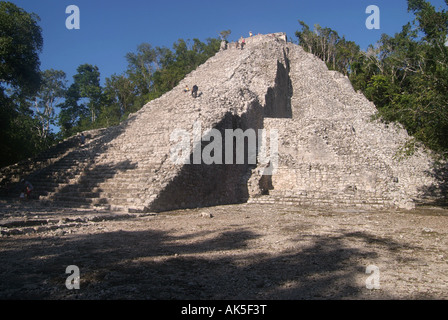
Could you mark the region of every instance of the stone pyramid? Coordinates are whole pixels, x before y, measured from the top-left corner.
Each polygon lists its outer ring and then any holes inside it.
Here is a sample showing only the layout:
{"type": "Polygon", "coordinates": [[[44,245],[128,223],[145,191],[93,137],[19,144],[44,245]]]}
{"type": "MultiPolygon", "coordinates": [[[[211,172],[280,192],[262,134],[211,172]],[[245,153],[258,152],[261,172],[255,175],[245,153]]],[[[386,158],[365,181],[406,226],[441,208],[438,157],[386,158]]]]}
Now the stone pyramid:
{"type": "MultiPolygon", "coordinates": [[[[386,125],[372,118],[376,111],[375,106],[361,94],[354,91],[348,79],[337,72],[329,71],[323,62],[303,50],[300,46],[287,42],[285,33],[248,37],[244,49],[238,49],[231,43],[186,77],[172,90],[161,97],[150,102],[117,127],[86,132],[87,143],[79,147],[74,136],[37,158],[1,170],[1,176],[12,183],[25,176],[34,184],[36,193],[40,200],[53,203],[131,211],[159,211],[246,202],[365,207],[371,208],[392,207],[410,208],[423,199],[440,191],[439,182],[433,173],[434,163],[427,151],[420,149],[410,156],[400,157],[400,150],[410,138],[404,129],[397,125],[386,125]],[[245,161],[239,164],[194,162],[211,140],[204,139],[211,129],[219,130],[224,138],[226,130],[263,130],[278,133],[278,155],[274,174],[265,174],[272,163],[245,161]],[[190,133],[189,164],[173,162],[173,132],[190,133]],[[198,85],[199,96],[195,98],[183,88],[198,85]]],[[[265,144],[257,143],[256,150],[268,147],[272,134],[265,144]]]]}

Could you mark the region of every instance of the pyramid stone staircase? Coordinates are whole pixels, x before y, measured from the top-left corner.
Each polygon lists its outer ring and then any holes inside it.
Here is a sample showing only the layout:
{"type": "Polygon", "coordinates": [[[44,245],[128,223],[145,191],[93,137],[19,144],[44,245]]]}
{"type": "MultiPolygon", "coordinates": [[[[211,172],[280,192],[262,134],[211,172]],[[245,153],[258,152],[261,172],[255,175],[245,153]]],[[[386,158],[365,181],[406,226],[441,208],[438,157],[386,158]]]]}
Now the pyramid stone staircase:
{"type": "Polygon", "coordinates": [[[158,211],[244,202],[313,205],[385,207],[412,207],[425,188],[434,187],[437,183],[429,173],[434,164],[424,149],[405,159],[397,160],[395,155],[409,138],[405,130],[395,125],[386,126],[380,122],[370,120],[376,109],[363,95],[355,92],[347,78],[326,68],[325,64],[298,46],[287,42],[285,35],[280,33],[246,38],[246,46],[242,51],[233,47],[219,52],[188,75],[171,91],[150,102],[117,127],[86,132],[88,138],[85,145],[79,146],[77,137],[70,138],[40,157],[0,170],[3,185],[7,178],[13,183],[26,176],[35,186],[36,194],[40,200],[61,205],[132,211],[158,211]],[[277,130],[279,134],[279,163],[275,174],[267,176],[264,163],[222,164],[196,164],[195,158],[208,144],[200,139],[211,129],[216,129],[224,135],[225,129],[257,129],[277,130]],[[173,162],[172,151],[178,140],[172,138],[174,132],[187,133],[190,164],[173,162]],[[195,98],[182,90],[187,84],[190,88],[195,84],[199,86],[199,96],[195,98]]]}

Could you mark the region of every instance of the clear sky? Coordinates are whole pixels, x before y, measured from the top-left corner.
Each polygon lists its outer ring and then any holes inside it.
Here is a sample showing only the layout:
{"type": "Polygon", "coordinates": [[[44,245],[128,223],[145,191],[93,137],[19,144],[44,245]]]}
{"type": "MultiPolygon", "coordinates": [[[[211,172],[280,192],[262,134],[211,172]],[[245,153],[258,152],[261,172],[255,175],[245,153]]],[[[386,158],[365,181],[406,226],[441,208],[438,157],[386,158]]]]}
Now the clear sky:
{"type": "MultiPolygon", "coordinates": [[[[375,44],[383,32],[390,35],[400,31],[402,26],[412,19],[412,15],[407,12],[407,0],[240,0],[217,1],[213,0],[174,0],[168,1],[134,0],[9,0],[29,12],[33,12],[41,18],[40,25],[43,30],[44,46],[41,56],[41,70],[52,68],[66,72],[70,84],[79,64],[88,63],[99,67],[102,82],[111,75],[123,73],[127,66],[125,54],[136,50],[136,46],[146,41],[154,46],[171,47],[174,42],[180,38],[187,39],[197,38],[203,41],[210,37],[217,37],[220,31],[231,29],[229,40],[234,40],[242,36],[248,36],[248,32],[260,33],[285,32],[296,41],[294,34],[299,27],[298,20],[303,20],[310,26],[317,24],[334,29],[342,36],[357,43],[364,49],[370,44],[375,44]],[[367,18],[366,9],[370,5],[377,5],[380,10],[380,30],[368,30],[365,24],[367,18]],[[65,12],[68,5],[77,5],[80,11],[80,30],[66,28],[66,19],[70,16],[65,12]]],[[[447,9],[444,0],[430,0],[438,8],[447,9]]]]}

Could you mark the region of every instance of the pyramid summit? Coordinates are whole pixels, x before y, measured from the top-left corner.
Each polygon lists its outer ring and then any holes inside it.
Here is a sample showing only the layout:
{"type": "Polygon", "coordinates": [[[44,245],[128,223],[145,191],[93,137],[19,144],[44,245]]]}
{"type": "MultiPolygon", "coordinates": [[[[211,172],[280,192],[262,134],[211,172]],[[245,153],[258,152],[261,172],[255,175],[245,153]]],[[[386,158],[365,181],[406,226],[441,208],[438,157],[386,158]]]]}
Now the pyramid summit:
{"type": "Polygon", "coordinates": [[[64,203],[73,206],[98,206],[110,209],[151,212],[245,202],[266,203],[282,203],[298,205],[321,205],[338,207],[395,208],[412,208],[419,203],[444,197],[443,185],[434,170],[436,166],[431,154],[423,148],[418,148],[411,154],[404,155],[403,148],[412,139],[401,126],[374,120],[376,107],[362,95],[354,90],[348,78],[337,72],[328,70],[324,62],[306,52],[298,45],[287,42],[284,32],[246,38],[242,49],[231,43],[224,45],[218,53],[185,77],[174,89],[149,103],[118,126],[105,129],[84,132],[86,143],[80,147],[76,136],[68,139],[38,157],[0,170],[3,186],[7,180],[13,183],[24,177],[33,183],[36,195],[41,201],[64,203]],[[237,139],[226,140],[226,132],[243,133],[243,150],[255,150],[255,162],[249,152],[243,155],[243,161],[236,161],[241,154],[237,139]],[[173,150],[179,151],[179,145],[185,146],[184,161],[173,161],[173,150]],[[197,157],[205,154],[214,159],[231,159],[235,161],[209,162],[197,157]],[[183,89],[195,85],[198,89],[196,98],[183,89]],[[262,149],[270,153],[269,161],[262,161],[262,149]],[[249,133],[257,135],[253,141],[249,133]]]}

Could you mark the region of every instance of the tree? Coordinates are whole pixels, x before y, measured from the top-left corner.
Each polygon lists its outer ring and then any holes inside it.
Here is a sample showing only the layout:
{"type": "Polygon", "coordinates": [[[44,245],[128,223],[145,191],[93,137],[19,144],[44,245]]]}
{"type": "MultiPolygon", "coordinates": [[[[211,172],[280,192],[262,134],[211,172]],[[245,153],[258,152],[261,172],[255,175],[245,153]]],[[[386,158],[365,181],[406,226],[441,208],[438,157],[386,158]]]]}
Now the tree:
{"type": "Polygon", "coordinates": [[[35,122],[30,111],[27,99],[37,92],[40,86],[40,76],[39,69],[40,65],[39,56],[43,43],[40,26],[38,25],[39,17],[33,13],[29,13],[9,2],[1,2],[0,3],[0,128],[0,149],[2,153],[0,160],[1,167],[31,156],[39,150],[40,146],[36,141],[35,122]]]}
{"type": "Polygon", "coordinates": [[[146,95],[150,92],[152,84],[152,75],[155,69],[160,69],[157,59],[157,50],[152,48],[151,44],[145,43],[141,43],[137,48],[137,53],[130,53],[126,54],[126,59],[128,63],[128,68],[127,72],[129,76],[138,88],[139,94],[146,95]]]}
{"type": "Polygon", "coordinates": [[[39,17],[33,13],[29,14],[22,9],[9,2],[0,2],[0,88],[3,94],[5,84],[18,91],[20,94],[31,95],[39,89],[40,81],[39,67],[40,67],[39,53],[42,49],[43,43],[40,26],[38,25],[39,17]]]}
{"type": "Polygon", "coordinates": [[[220,39],[224,41],[227,41],[227,39],[230,35],[231,34],[231,30],[230,29],[228,30],[224,30],[220,32],[219,33],[220,39]]]}
{"type": "Polygon", "coordinates": [[[88,110],[83,104],[79,104],[80,96],[79,88],[78,84],[74,83],[67,89],[65,96],[65,102],[61,105],[61,109],[58,118],[58,124],[60,128],[63,137],[68,137],[78,132],[77,128],[80,124],[82,118],[88,117],[88,110]]]}
{"type": "Polygon", "coordinates": [[[315,25],[313,30],[303,21],[299,20],[299,22],[301,29],[295,33],[300,45],[307,51],[318,57],[325,62],[330,69],[336,70],[346,75],[356,74],[360,60],[362,60],[360,49],[358,45],[351,41],[347,41],[344,36],[341,38],[337,32],[329,28],[324,28],[317,24],[315,25]]]}
{"type": "Polygon", "coordinates": [[[380,42],[380,46],[382,54],[383,74],[388,77],[393,88],[388,90],[395,96],[380,112],[384,119],[389,120],[398,119],[412,135],[434,150],[439,151],[448,151],[448,111],[446,107],[448,103],[448,49],[445,45],[448,29],[448,14],[445,10],[437,11],[429,2],[422,0],[408,0],[408,10],[414,13],[415,19],[412,27],[410,23],[404,26],[402,31],[393,37],[383,36],[380,42]]]}
{"type": "Polygon", "coordinates": [[[61,106],[61,111],[59,115],[59,123],[63,136],[67,137],[79,131],[96,127],[95,123],[101,111],[101,107],[104,99],[101,85],[100,84],[100,73],[98,67],[87,64],[82,64],[77,69],[77,74],[73,76],[74,81],[66,91],[65,101],[61,106]]]}
{"type": "Polygon", "coordinates": [[[39,121],[39,135],[42,142],[45,142],[49,136],[50,130],[50,125],[55,125],[55,109],[59,101],[65,97],[66,91],[66,74],[62,71],[50,69],[41,72],[42,83],[41,88],[34,99],[34,105],[36,117],[39,121]]]}
{"type": "Polygon", "coordinates": [[[301,45],[308,52],[315,54],[315,43],[316,35],[311,31],[309,27],[304,21],[300,20],[299,19],[299,23],[301,27],[301,31],[296,31],[296,33],[295,34],[299,41],[299,45],[301,45]]]}
{"type": "Polygon", "coordinates": [[[91,123],[94,123],[99,113],[101,103],[102,95],[102,89],[100,85],[100,74],[99,70],[97,66],[93,66],[89,64],[84,64],[79,66],[77,70],[78,73],[74,76],[74,80],[77,85],[79,89],[79,93],[81,98],[88,99],[85,103],[89,111],[90,115],[90,119],[91,123]]]}
{"type": "Polygon", "coordinates": [[[124,114],[128,112],[133,111],[133,106],[137,93],[137,88],[135,84],[128,78],[124,74],[120,75],[113,74],[110,78],[106,78],[105,94],[108,99],[109,104],[117,104],[119,113],[119,118],[121,118],[124,114]]]}
{"type": "Polygon", "coordinates": [[[195,69],[209,58],[218,52],[220,47],[221,39],[209,38],[206,43],[205,43],[195,38],[192,43],[183,39],[180,39],[173,44],[173,50],[157,48],[159,53],[158,58],[162,63],[163,68],[153,73],[154,84],[154,90],[159,95],[160,95],[172,89],[189,73],[195,69]]]}

